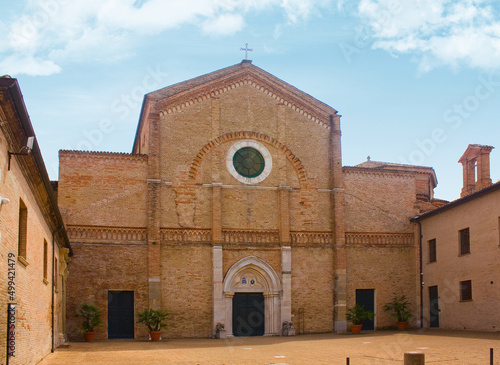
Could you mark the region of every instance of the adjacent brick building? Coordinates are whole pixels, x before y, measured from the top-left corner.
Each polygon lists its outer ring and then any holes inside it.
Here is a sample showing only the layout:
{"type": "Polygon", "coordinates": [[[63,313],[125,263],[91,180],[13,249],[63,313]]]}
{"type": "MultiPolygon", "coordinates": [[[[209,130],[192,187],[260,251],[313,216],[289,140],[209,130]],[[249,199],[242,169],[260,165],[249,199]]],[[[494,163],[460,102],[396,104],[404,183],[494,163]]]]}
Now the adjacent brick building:
{"type": "Polygon", "coordinates": [[[68,335],[77,337],[76,323],[70,316],[81,302],[92,302],[102,308],[106,324],[97,336],[101,338],[145,338],[145,328],[134,323],[134,314],[149,307],[163,309],[170,313],[165,337],[209,337],[214,335],[218,323],[224,324],[229,335],[281,335],[283,322],[293,321],[297,333],[314,333],[346,330],[345,310],[357,302],[373,308],[376,314],[375,323],[366,325],[381,328],[395,325],[381,307],[395,295],[407,295],[416,315],[420,302],[418,233],[409,220],[419,212],[443,204],[432,197],[437,181],[432,168],[367,161],[355,167],[342,166],[340,116],[336,110],[244,60],[239,64],[146,94],[131,154],[61,150],[58,200],[74,253],[68,285],[68,335]]]}
{"type": "Polygon", "coordinates": [[[500,291],[497,287],[500,283],[500,182],[492,184],[489,167],[491,146],[470,145],[459,162],[463,163],[464,177],[464,184],[461,198],[439,208],[419,216],[414,220],[420,224],[422,233],[423,313],[424,327],[464,330],[498,331],[500,327],[500,314],[498,310],[500,299],[500,291]]]}
{"type": "Polygon", "coordinates": [[[2,307],[0,311],[0,362],[5,363],[7,354],[7,309],[9,304],[15,304],[15,340],[9,343],[14,351],[14,357],[10,357],[10,364],[36,364],[53,349],[61,344],[65,337],[65,296],[70,248],[68,239],[57,204],[22,96],[17,80],[9,77],[0,77],[0,258],[0,302],[2,307]]]}

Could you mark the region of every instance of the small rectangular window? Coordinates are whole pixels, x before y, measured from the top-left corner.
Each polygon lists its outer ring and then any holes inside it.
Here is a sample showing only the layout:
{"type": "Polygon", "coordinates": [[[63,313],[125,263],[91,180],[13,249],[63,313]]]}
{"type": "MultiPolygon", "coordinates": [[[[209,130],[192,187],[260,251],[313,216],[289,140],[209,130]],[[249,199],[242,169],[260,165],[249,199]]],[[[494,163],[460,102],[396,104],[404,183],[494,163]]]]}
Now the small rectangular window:
{"type": "Polygon", "coordinates": [[[466,280],[468,281],[461,281],[460,284],[460,300],[463,301],[472,300],[472,291],[471,280],[466,280]]]}
{"type": "Polygon", "coordinates": [[[464,229],[459,231],[460,243],[460,253],[461,255],[465,254],[470,253],[470,232],[469,228],[464,229]]]}
{"type": "Polygon", "coordinates": [[[429,251],[429,262],[434,262],[437,260],[436,243],[436,239],[433,239],[428,241],[429,251]]]}
{"type": "Polygon", "coordinates": [[[44,238],[43,249],[43,278],[45,282],[47,280],[48,272],[48,245],[46,240],[44,238]]]}
{"type": "Polygon", "coordinates": [[[18,256],[26,259],[27,243],[27,229],[28,225],[27,221],[28,217],[28,213],[27,208],[23,201],[20,198],[19,213],[19,223],[18,246],[18,256]]]}

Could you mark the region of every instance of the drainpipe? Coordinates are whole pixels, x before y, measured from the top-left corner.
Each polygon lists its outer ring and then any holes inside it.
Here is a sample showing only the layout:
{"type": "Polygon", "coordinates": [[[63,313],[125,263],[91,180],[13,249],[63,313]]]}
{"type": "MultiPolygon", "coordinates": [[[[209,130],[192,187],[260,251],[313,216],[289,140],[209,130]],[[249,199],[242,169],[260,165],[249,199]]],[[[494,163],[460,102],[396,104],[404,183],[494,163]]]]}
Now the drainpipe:
{"type": "Polygon", "coordinates": [[[55,301],[55,289],[56,291],[55,284],[55,259],[54,261],[55,255],[55,236],[65,228],[62,226],[57,230],[52,233],[52,275],[51,306],[51,352],[53,353],[55,350],[54,339],[55,341],[54,331],[55,315],[54,311],[55,301]]]}
{"type": "Polygon", "coordinates": [[[422,226],[421,222],[417,222],[419,225],[419,250],[420,254],[419,254],[420,276],[420,328],[423,328],[423,269],[422,248],[422,238],[423,240],[422,231],[422,226]]]}

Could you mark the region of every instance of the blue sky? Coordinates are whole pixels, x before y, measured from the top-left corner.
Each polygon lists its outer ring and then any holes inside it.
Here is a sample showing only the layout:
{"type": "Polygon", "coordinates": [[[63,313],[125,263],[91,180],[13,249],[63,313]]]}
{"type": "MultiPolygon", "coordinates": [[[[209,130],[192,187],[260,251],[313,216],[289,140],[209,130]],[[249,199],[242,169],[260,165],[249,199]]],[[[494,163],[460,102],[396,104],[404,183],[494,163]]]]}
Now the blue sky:
{"type": "MultiPolygon", "coordinates": [[[[0,72],[18,78],[51,179],[57,179],[58,149],[84,149],[130,153],[144,93],[241,62],[245,54],[239,50],[247,43],[254,50],[248,54],[254,64],[337,109],[342,116],[343,165],[356,165],[370,156],[372,160],[434,166],[439,182],[435,197],[451,200],[458,198],[462,184],[462,168],[457,162],[469,143],[492,145],[500,149],[500,6],[489,0],[365,0],[353,1],[329,0],[35,0],[4,0],[0,6],[0,72]]],[[[491,175],[494,183],[500,179],[500,152],[494,149],[491,155],[491,175]]]]}

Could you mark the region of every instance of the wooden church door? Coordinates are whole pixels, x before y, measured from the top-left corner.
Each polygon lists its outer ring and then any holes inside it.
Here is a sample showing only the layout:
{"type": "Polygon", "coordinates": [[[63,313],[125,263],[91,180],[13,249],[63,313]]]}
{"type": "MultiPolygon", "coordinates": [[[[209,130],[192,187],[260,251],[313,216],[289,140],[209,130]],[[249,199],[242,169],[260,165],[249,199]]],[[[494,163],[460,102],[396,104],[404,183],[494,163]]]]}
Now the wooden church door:
{"type": "Polygon", "coordinates": [[[265,328],[264,327],[265,320],[264,305],[264,298],[263,293],[235,293],[233,297],[233,336],[260,336],[264,335],[265,328]]]}

